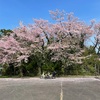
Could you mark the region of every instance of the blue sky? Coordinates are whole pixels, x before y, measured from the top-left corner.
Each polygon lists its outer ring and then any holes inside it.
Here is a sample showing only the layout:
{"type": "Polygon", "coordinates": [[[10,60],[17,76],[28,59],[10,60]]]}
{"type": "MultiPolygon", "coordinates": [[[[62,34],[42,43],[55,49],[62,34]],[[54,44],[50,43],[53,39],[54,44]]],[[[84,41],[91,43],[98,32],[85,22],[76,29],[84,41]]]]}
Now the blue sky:
{"type": "Polygon", "coordinates": [[[58,9],[61,10],[65,10],[67,12],[74,12],[75,16],[79,17],[82,20],[87,22],[88,24],[91,19],[96,19],[98,22],[100,19],[100,0],[0,0],[0,29],[4,28],[7,29],[13,29],[19,26],[19,21],[23,21],[26,24],[32,23],[34,21],[31,19],[35,18],[39,18],[37,19],[41,18],[46,19],[50,21],[51,21],[50,15],[49,14],[49,10],[54,10],[58,9]]]}

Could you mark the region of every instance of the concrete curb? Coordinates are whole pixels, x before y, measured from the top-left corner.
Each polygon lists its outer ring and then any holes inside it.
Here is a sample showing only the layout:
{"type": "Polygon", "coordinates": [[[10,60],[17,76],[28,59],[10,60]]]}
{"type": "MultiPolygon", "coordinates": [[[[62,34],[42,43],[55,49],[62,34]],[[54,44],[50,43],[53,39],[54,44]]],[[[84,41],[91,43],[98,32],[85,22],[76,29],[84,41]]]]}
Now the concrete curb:
{"type": "Polygon", "coordinates": [[[96,76],[95,78],[100,80],[100,76],[96,76]]]}

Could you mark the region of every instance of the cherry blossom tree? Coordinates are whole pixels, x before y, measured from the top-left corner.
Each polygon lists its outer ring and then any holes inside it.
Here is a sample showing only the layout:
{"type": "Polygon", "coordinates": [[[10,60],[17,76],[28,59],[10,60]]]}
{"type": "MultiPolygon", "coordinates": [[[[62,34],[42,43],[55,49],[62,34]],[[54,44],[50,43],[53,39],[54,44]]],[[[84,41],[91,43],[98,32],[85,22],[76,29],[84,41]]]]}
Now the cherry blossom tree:
{"type": "Polygon", "coordinates": [[[97,53],[100,54],[100,21],[98,24],[97,22],[94,26],[94,41],[92,41],[93,45],[94,45],[94,49],[96,49],[97,53]]]}
{"type": "Polygon", "coordinates": [[[13,33],[9,36],[5,36],[0,39],[0,46],[1,50],[2,54],[1,52],[1,57],[0,62],[3,63],[18,62],[19,65],[20,63],[21,65],[22,61],[26,61],[28,60],[27,58],[33,54],[35,54],[37,52],[41,53],[43,56],[44,57],[45,50],[44,47],[48,44],[49,44],[50,40],[49,42],[50,34],[48,34],[51,26],[48,22],[48,21],[40,19],[41,20],[36,20],[36,19],[34,20],[35,24],[31,25],[25,26],[21,23],[20,22],[20,27],[17,28],[13,30],[13,33]]]}
{"type": "Polygon", "coordinates": [[[55,35],[54,36],[54,41],[50,44],[51,45],[47,48],[53,50],[54,53],[53,62],[55,58],[55,60],[63,59],[65,64],[65,61],[66,63],[65,59],[70,59],[71,62],[71,59],[75,59],[74,60],[78,58],[78,56],[81,56],[84,51],[84,43],[86,40],[87,39],[93,34],[92,25],[87,25],[83,22],[78,19],[79,18],[74,17],[73,13],[66,14],[63,10],[63,12],[58,10],[54,11],[50,11],[50,13],[53,19],[57,21],[57,23],[55,24],[53,24],[53,30],[55,35]]]}
{"type": "MultiPolygon", "coordinates": [[[[75,58],[74,59],[74,60],[83,53],[84,49],[84,42],[93,34],[93,30],[91,29],[91,25],[88,25],[78,19],[79,18],[74,17],[73,13],[66,14],[66,12],[57,10],[55,11],[50,11],[51,17],[56,21],[55,23],[51,23],[47,20],[39,19],[34,19],[34,24],[29,25],[25,26],[21,21],[20,23],[20,27],[14,29],[12,33],[8,36],[4,36],[1,38],[0,39],[0,62],[3,63],[17,62],[19,66],[23,61],[26,62],[27,62],[29,57],[32,55],[38,56],[37,55],[37,54],[42,56],[42,64],[44,64],[47,58],[46,56],[47,52],[51,58],[48,58],[52,61],[54,61],[61,60],[64,64],[62,65],[68,64],[68,61],[72,61],[71,59],[75,58]]],[[[40,67],[43,65],[39,64],[40,67]]]]}

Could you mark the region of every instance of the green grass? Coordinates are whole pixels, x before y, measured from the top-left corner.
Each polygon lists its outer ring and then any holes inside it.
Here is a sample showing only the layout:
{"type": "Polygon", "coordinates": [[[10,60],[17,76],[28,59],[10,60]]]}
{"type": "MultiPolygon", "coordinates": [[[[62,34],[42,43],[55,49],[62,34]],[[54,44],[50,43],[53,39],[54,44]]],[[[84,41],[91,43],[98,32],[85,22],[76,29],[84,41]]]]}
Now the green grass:
{"type": "Polygon", "coordinates": [[[0,78],[19,78],[19,76],[0,76],[0,78]]]}
{"type": "Polygon", "coordinates": [[[63,76],[59,76],[59,77],[70,78],[82,78],[91,77],[95,77],[95,75],[67,75],[63,76]]]}
{"type": "MultiPolygon", "coordinates": [[[[97,77],[94,75],[60,75],[62,76],[57,76],[57,78],[63,78],[61,77],[66,78],[82,78],[93,77],[97,77]]],[[[36,77],[39,78],[41,76],[25,76],[21,77],[17,75],[18,76],[0,76],[0,78],[31,78],[34,77],[32,78],[36,77]]],[[[100,78],[100,75],[96,75],[99,76],[100,78]]]]}

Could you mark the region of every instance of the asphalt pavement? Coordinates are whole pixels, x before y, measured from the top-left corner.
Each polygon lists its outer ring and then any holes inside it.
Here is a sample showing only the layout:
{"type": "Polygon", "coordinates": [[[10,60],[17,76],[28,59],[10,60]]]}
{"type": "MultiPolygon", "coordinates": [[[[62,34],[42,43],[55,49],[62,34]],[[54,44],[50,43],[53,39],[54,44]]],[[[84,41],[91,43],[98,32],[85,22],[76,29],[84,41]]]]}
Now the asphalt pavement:
{"type": "Polygon", "coordinates": [[[64,78],[48,79],[30,78],[12,78],[1,78],[0,81],[0,100],[100,100],[100,80],[92,77],[93,78],[64,78]]]}

